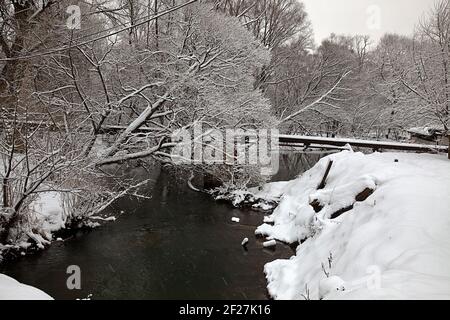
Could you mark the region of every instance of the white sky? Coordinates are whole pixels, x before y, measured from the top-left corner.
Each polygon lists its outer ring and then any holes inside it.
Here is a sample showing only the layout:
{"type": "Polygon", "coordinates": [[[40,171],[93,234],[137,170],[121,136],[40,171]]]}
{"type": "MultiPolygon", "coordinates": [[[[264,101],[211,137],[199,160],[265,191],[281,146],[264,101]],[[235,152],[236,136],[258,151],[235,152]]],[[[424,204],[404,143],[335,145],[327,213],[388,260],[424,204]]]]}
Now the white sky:
{"type": "Polygon", "coordinates": [[[415,26],[419,21],[433,6],[436,0],[300,0],[304,3],[310,19],[313,25],[316,42],[318,44],[332,33],[349,35],[360,34],[370,35],[374,41],[378,41],[383,34],[387,32],[396,33],[407,35],[412,34],[415,26]]]}

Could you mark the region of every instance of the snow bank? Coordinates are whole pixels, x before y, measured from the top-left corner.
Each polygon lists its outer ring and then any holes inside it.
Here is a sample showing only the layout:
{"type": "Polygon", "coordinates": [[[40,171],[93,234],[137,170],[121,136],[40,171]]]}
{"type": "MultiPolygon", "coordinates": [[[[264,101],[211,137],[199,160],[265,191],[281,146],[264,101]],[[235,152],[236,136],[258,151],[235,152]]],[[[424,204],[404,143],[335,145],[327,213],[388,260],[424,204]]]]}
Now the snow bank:
{"type": "Polygon", "coordinates": [[[19,283],[19,282],[5,275],[0,274],[0,300],[53,300],[51,297],[42,291],[33,287],[19,283]]]}
{"type": "Polygon", "coordinates": [[[243,207],[247,206],[264,211],[271,211],[276,207],[283,194],[288,188],[290,182],[276,182],[274,183],[269,183],[260,188],[256,188],[242,189],[227,185],[213,189],[209,193],[213,196],[215,200],[224,200],[229,202],[236,207],[243,207]]]}
{"type": "MultiPolygon", "coordinates": [[[[2,249],[10,248],[12,247],[26,249],[30,246],[27,239],[23,238],[27,237],[33,240],[38,247],[42,248],[46,245],[49,244],[52,238],[52,233],[65,227],[67,218],[64,210],[63,199],[64,193],[52,191],[42,191],[35,194],[27,207],[27,213],[29,213],[28,221],[23,226],[23,231],[25,237],[18,236],[13,246],[2,246],[0,243],[0,259],[1,257],[2,249]]],[[[11,210],[6,211],[0,211],[0,215],[5,215],[5,218],[9,219],[11,214],[11,210]],[[7,217],[5,214],[7,211],[7,217]]],[[[2,179],[5,173],[3,165],[0,165],[0,179],[2,179]]],[[[52,189],[51,185],[43,185],[41,189],[52,189]]],[[[22,160],[17,157],[16,161],[21,162],[22,160]]],[[[2,197],[2,191],[0,187],[0,197],[2,197]]],[[[3,218],[0,216],[0,222],[3,218]]]]}
{"type": "Polygon", "coordinates": [[[292,182],[272,182],[274,183],[269,183],[265,185],[261,188],[260,189],[256,188],[252,188],[248,191],[253,194],[255,198],[264,199],[264,200],[278,202],[282,196],[288,189],[291,183],[292,182]]]}
{"type": "Polygon", "coordinates": [[[256,232],[273,239],[291,243],[305,241],[297,248],[297,254],[289,260],[280,260],[267,264],[265,268],[270,294],[277,299],[450,299],[450,162],[444,156],[390,153],[365,155],[361,153],[343,152],[323,159],[312,169],[290,184],[277,209],[256,232]],[[317,190],[330,160],[334,161],[324,190],[317,190]],[[341,215],[334,219],[336,211],[341,215]]]}
{"type": "Polygon", "coordinates": [[[58,192],[47,192],[43,193],[40,193],[36,199],[32,202],[29,208],[35,220],[38,227],[44,234],[47,239],[51,240],[53,231],[55,232],[64,228],[66,224],[66,216],[63,204],[62,193],[58,192]]]}

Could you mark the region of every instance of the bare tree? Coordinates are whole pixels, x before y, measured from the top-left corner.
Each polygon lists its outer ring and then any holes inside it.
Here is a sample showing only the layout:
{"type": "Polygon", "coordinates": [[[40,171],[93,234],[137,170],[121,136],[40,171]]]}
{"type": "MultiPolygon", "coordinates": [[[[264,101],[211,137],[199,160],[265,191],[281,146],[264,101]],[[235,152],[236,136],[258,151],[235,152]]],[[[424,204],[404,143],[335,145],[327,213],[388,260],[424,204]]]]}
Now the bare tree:
{"type": "Polygon", "coordinates": [[[189,128],[200,123],[207,129],[272,127],[275,122],[271,116],[269,102],[253,84],[255,71],[270,62],[270,53],[246,29],[238,18],[225,16],[204,3],[196,5],[192,2],[164,1],[135,1],[111,2],[103,1],[79,3],[83,12],[83,28],[79,30],[65,30],[65,2],[51,3],[27,2],[25,7],[17,7],[15,0],[3,3],[0,24],[2,47],[0,62],[2,73],[0,88],[2,112],[0,122],[1,183],[0,242],[8,241],[14,243],[30,238],[42,246],[50,236],[32,224],[33,216],[29,206],[42,195],[52,191],[63,195],[65,203],[70,204],[66,216],[66,223],[87,221],[119,197],[127,193],[135,195],[139,187],[145,182],[128,178],[116,166],[134,160],[171,162],[170,149],[174,144],[171,140],[173,132],[181,128],[189,128]],[[102,142],[108,136],[109,144],[102,142]]]}

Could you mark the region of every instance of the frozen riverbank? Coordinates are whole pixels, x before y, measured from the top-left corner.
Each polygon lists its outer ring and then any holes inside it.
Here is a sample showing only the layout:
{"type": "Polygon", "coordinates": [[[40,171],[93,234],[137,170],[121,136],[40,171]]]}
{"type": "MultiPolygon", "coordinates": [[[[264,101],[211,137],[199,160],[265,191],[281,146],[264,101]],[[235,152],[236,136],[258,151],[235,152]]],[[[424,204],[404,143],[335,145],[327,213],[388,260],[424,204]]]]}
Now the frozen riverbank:
{"type": "Polygon", "coordinates": [[[450,161],[443,156],[389,153],[365,155],[361,153],[343,152],[323,159],[312,169],[288,184],[282,185],[284,192],[279,205],[274,212],[256,232],[269,238],[291,243],[304,242],[297,248],[297,254],[289,260],[278,260],[265,265],[269,293],[276,299],[439,299],[450,298],[450,189],[450,161]],[[318,189],[331,159],[333,163],[325,187],[318,189]]]}

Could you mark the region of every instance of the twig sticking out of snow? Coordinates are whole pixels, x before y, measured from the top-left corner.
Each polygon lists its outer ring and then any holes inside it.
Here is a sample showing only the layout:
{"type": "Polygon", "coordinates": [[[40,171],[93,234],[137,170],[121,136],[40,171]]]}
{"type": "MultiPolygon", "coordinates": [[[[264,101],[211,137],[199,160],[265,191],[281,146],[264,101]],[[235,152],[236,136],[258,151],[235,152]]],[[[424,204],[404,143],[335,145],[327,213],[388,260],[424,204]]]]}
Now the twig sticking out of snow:
{"type": "Polygon", "coordinates": [[[331,277],[330,276],[330,273],[327,271],[324,263],[321,264],[322,270],[327,278],[331,277]]]}
{"type": "Polygon", "coordinates": [[[325,188],[326,186],[326,182],[330,172],[333,164],[333,160],[329,160],[329,162],[326,171],[320,184],[317,189],[317,190],[321,190],[325,188]]]}
{"type": "Polygon", "coordinates": [[[303,298],[307,301],[310,301],[311,300],[310,295],[310,290],[308,286],[308,284],[306,284],[305,287],[305,293],[301,294],[303,298]]]}

